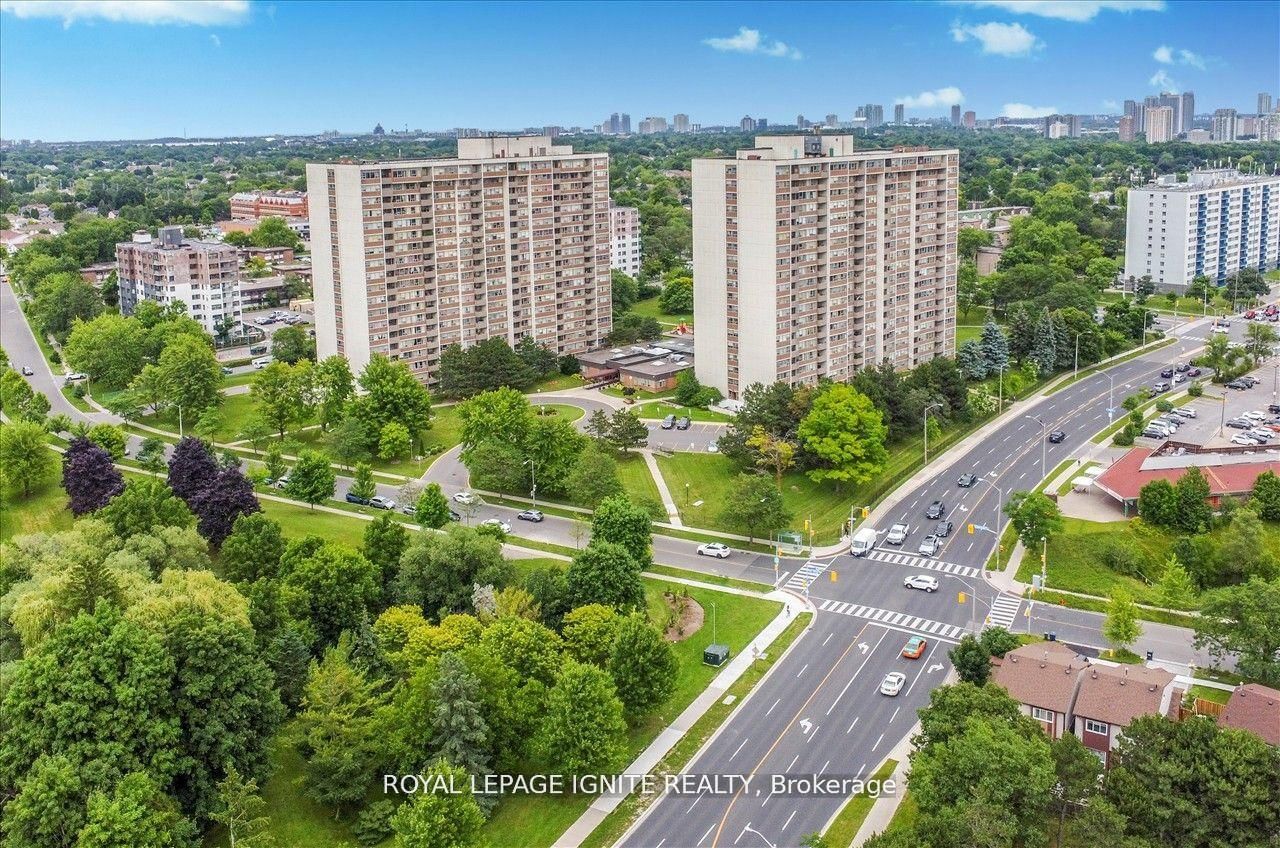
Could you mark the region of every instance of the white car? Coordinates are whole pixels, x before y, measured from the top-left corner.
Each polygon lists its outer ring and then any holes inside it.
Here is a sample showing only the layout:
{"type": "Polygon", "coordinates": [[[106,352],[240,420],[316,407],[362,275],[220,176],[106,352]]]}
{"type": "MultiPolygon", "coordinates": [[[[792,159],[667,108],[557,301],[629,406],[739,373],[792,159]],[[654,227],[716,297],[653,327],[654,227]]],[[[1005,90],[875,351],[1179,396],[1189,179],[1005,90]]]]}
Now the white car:
{"type": "Polygon", "coordinates": [[[916,574],[906,577],[903,584],[905,588],[922,590],[931,593],[935,591],[939,588],[939,581],[934,575],[916,574]]]}
{"type": "Polygon", "coordinates": [[[935,535],[928,535],[922,541],[918,547],[918,553],[928,556],[932,556],[936,555],[940,547],[939,538],[935,535]]]}
{"type": "Polygon", "coordinates": [[[499,528],[504,534],[510,532],[511,527],[508,523],[496,518],[490,518],[481,522],[480,526],[499,528]]]}
{"type": "Polygon", "coordinates": [[[726,558],[730,556],[731,550],[728,546],[722,543],[705,543],[698,546],[697,550],[697,554],[701,556],[709,556],[717,558],[726,558]]]}
{"type": "Polygon", "coordinates": [[[1224,334],[1229,333],[1229,329],[1230,328],[1218,325],[1214,325],[1216,326],[1211,327],[1211,332],[1224,334]]]}
{"type": "Polygon", "coordinates": [[[394,510],[397,504],[393,499],[381,496],[375,496],[370,499],[369,505],[375,508],[387,510],[394,510]]]}
{"type": "Polygon", "coordinates": [[[272,363],[272,357],[267,356],[254,359],[251,364],[255,370],[260,370],[264,369],[272,363]]]}
{"type": "Polygon", "coordinates": [[[1266,428],[1260,427],[1256,427],[1245,432],[1250,436],[1261,443],[1265,443],[1276,436],[1274,432],[1266,428]]]}
{"type": "Polygon", "coordinates": [[[476,497],[470,492],[463,491],[454,494],[453,499],[455,502],[463,505],[470,505],[476,503],[476,497]]]}
{"type": "Polygon", "coordinates": [[[1255,410],[1243,413],[1240,417],[1248,419],[1257,422],[1265,420],[1266,416],[1264,413],[1255,410]]]}
{"type": "Polygon", "coordinates": [[[905,540],[909,531],[908,525],[899,523],[892,525],[885,539],[886,543],[896,545],[901,545],[905,540]]]}
{"type": "Polygon", "coordinates": [[[896,696],[901,692],[906,680],[906,675],[897,671],[886,674],[880,686],[879,690],[882,695],[891,696],[896,696]]]}
{"type": "Polygon", "coordinates": [[[1260,442],[1252,436],[1241,433],[1232,437],[1231,442],[1233,444],[1243,446],[1257,446],[1260,442]]]}
{"type": "Polygon", "coordinates": [[[1188,407],[1177,407],[1172,412],[1182,418],[1193,419],[1198,418],[1198,414],[1195,409],[1188,407]]]}

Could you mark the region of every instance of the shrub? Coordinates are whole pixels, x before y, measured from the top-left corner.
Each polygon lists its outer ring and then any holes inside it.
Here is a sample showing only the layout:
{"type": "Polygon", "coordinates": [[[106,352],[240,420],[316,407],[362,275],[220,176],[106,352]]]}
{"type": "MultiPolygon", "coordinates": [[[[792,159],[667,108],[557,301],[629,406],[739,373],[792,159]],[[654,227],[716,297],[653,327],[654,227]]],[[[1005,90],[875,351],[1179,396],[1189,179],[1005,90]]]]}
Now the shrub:
{"type": "Polygon", "coordinates": [[[359,815],[351,830],[359,844],[365,846],[377,845],[392,835],[393,831],[391,820],[397,809],[397,804],[390,800],[382,800],[369,804],[359,815]]]}
{"type": "Polygon", "coordinates": [[[49,357],[50,361],[54,364],[61,364],[62,360],[60,353],[56,350],[51,350],[49,357]]]}
{"type": "Polygon", "coordinates": [[[1126,425],[1126,427],[1116,433],[1113,439],[1113,444],[1117,446],[1128,447],[1134,444],[1135,435],[1130,425],[1126,425]]]}
{"type": "Polygon", "coordinates": [[[1166,399],[1162,398],[1156,402],[1156,409],[1162,413],[1167,413],[1173,409],[1173,404],[1166,399]]]}
{"type": "Polygon", "coordinates": [[[1104,550],[1102,556],[1104,565],[1111,570],[1119,574],[1127,576],[1140,576],[1142,564],[1142,558],[1135,546],[1127,542],[1123,542],[1111,545],[1104,550]]]}
{"type": "Polygon", "coordinates": [[[84,383],[76,383],[72,390],[72,394],[77,398],[83,399],[86,394],[86,389],[84,383]]]}
{"type": "Polygon", "coordinates": [[[1187,391],[1189,396],[1197,399],[1203,395],[1203,384],[1198,380],[1192,382],[1188,387],[1187,391]]]}

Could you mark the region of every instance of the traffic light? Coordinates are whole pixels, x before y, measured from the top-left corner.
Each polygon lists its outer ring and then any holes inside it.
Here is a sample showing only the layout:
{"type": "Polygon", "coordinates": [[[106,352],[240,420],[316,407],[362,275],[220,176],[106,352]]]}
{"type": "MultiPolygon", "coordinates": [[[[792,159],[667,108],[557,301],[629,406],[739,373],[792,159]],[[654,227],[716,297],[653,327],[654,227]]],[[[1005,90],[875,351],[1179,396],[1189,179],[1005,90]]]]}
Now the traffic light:
{"type": "Polygon", "coordinates": [[[805,532],[810,532],[811,526],[810,519],[805,518],[804,526],[805,532]]]}
{"type": "Polygon", "coordinates": [[[967,523],[967,533],[970,535],[974,535],[975,531],[975,525],[972,523],[967,523]]]}
{"type": "Polygon", "coordinates": [[[838,575],[836,571],[830,571],[830,581],[834,583],[838,581],[838,575]]]}
{"type": "Polygon", "coordinates": [[[966,593],[961,590],[958,594],[958,604],[963,605],[966,601],[966,593]]]}
{"type": "Polygon", "coordinates": [[[870,508],[864,505],[861,509],[861,517],[865,519],[869,516],[870,508]]]}

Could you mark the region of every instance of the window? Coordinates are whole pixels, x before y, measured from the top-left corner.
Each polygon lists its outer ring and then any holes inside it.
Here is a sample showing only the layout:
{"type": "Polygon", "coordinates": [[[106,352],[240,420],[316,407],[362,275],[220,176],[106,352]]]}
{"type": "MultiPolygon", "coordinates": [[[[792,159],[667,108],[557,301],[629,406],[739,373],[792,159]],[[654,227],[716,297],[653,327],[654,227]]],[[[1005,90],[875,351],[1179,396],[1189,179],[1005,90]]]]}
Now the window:
{"type": "Polygon", "coordinates": [[[1109,735],[1109,725],[1105,723],[1096,721],[1089,719],[1085,719],[1084,724],[1086,732],[1104,735],[1109,735]]]}
{"type": "Polygon", "coordinates": [[[1051,711],[1041,708],[1032,706],[1031,709],[1031,716],[1036,719],[1043,722],[1052,722],[1055,714],[1051,711]]]}

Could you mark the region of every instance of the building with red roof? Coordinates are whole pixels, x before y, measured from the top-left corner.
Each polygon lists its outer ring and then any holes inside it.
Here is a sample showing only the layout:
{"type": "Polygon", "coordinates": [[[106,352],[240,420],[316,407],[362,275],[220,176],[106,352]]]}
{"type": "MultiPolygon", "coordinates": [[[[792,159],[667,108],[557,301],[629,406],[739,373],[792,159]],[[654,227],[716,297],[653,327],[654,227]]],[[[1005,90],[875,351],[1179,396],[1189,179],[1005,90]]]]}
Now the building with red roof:
{"type": "Polygon", "coordinates": [[[1155,449],[1135,447],[1105,470],[1095,481],[1096,488],[1120,502],[1126,515],[1135,510],[1142,487],[1153,481],[1162,479],[1174,484],[1193,466],[1199,467],[1210,486],[1209,501],[1216,510],[1224,498],[1247,496],[1252,490],[1256,477],[1268,470],[1280,474],[1280,451],[1260,451],[1255,448],[1222,448],[1206,450],[1193,445],[1182,445],[1170,442],[1155,449]]]}

